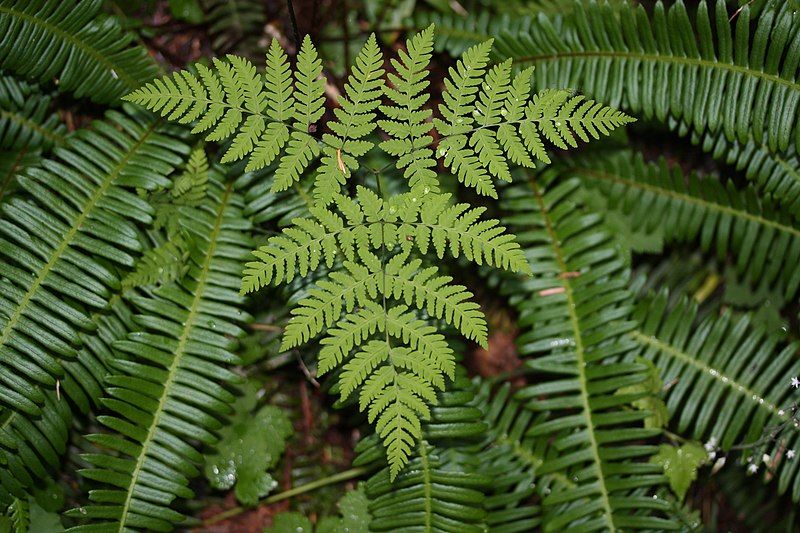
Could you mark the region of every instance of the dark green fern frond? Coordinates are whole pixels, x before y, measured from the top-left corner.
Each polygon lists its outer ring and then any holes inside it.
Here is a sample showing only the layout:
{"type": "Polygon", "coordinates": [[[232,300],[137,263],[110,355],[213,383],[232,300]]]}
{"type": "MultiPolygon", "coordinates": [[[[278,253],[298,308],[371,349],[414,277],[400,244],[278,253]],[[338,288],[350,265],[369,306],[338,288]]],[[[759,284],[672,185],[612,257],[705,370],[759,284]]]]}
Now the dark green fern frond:
{"type": "Polygon", "coordinates": [[[790,491],[794,500],[800,499],[800,465],[785,454],[787,450],[797,450],[800,444],[795,390],[792,386],[792,378],[800,374],[800,362],[797,358],[798,343],[785,344],[753,324],[749,315],[735,315],[729,311],[697,320],[697,305],[684,297],[671,310],[667,304],[668,294],[662,293],[654,298],[645,299],[637,306],[637,314],[641,327],[626,334],[638,347],[636,353],[652,361],[660,371],[664,382],[672,384],[666,394],[667,408],[674,414],[672,422],[683,433],[727,452],[735,445],[751,445],[743,450],[742,459],[749,459],[760,470],[767,469],[775,472],[780,492],[790,491]],[[762,463],[764,453],[769,459],[767,466],[762,463]]]}
{"type": "Polygon", "coordinates": [[[113,103],[120,97],[150,80],[157,72],[156,65],[142,46],[131,46],[132,35],[122,30],[116,20],[101,13],[102,0],[1,0],[0,8],[0,67],[23,77],[43,82],[55,80],[60,90],[73,93],[78,97],[88,97],[99,103],[113,103]]]}
{"type": "Polygon", "coordinates": [[[210,34],[212,49],[219,54],[236,53],[249,57],[257,51],[259,52],[258,41],[263,32],[266,21],[263,3],[256,0],[204,0],[203,5],[210,34]]]}
{"type": "Polygon", "coordinates": [[[642,395],[618,393],[621,388],[647,380],[646,365],[617,360],[634,347],[626,334],[636,326],[628,317],[632,309],[632,299],[626,288],[628,276],[611,238],[603,231],[599,215],[583,213],[575,201],[580,184],[578,180],[550,181],[547,175],[508,191],[504,205],[512,214],[505,220],[514,228],[532,263],[533,279],[507,287],[520,314],[519,323],[524,332],[518,339],[519,349],[536,380],[516,395],[531,411],[548,413],[546,420],[532,425],[526,436],[550,440],[558,453],[546,459],[537,470],[537,476],[559,473],[575,483],[544,497],[545,530],[588,529],[661,529],[674,527],[670,521],[658,515],[668,512],[667,505],[633,488],[652,488],[665,481],[658,466],[639,461],[653,454],[657,447],[640,442],[658,434],[660,430],[645,428],[643,422],[648,413],[625,408],[642,395]]]}
{"type": "Polygon", "coordinates": [[[652,16],[648,16],[643,6],[624,5],[615,10],[607,2],[593,3],[584,8],[577,5],[574,14],[563,21],[540,16],[525,33],[505,33],[498,38],[498,56],[513,58],[519,66],[534,66],[538,87],[573,87],[600,101],[665,121],[670,117],[683,121],[694,131],[723,132],[727,139],[747,143],[750,135],[756,142],[765,144],[773,152],[786,150],[793,137],[800,143],[800,135],[796,135],[800,87],[796,82],[798,71],[798,22],[788,2],[778,2],[755,20],[756,30],[750,41],[750,9],[745,5],[731,24],[725,1],[719,0],[710,8],[705,0],[700,3],[693,24],[681,0],[668,9],[658,1],[652,16]]]}
{"type": "Polygon", "coordinates": [[[47,479],[59,468],[61,456],[65,453],[72,416],[70,405],[53,391],[46,391],[44,398],[43,415],[38,417],[21,416],[10,409],[3,409],[0,415],[0,486],[17,498],[27,499],[29,489],[42,480],[47,479]]]}
{"type": "Polygon", "coordinates": [[[199,208],[188,210],[184,225],[198,243],[191,257],[192,263],[185,280],[158,288],[149,296],[132,296],[131,301],[140,313],[134,319],[141,329],[114,344],[116,348],[129,355],[130,360],[118,359],[111,363],[115,372],[108,380],[107,396],[102,402],[112,412],[97,419],[117,433],[92,435],[86,437],[97,445],[122,454],[119,458],[103,454],[92,454],[85,458],[96,467],[83,471],[83,476],[112,486],[89,493],[93,504],[70,512],[73,516],[94,521],[76,531],[92,531],[105,528],[136,528],[159,531],[167,530],[184,517],[169,507],[175,499],[191,497],[188,480],[198,474],[197,465],[202,457],[190,442],[212,445],[216,439],[214,431],[220,427],[219,417],[229,412],[233,396],[224,386],[239,379],[227,366],[239,362],[233,351],[244,332],[238,325],[249,318],[242,309],[243,299],[238,294],[238,272],[250,246],[247,235],[251,225],[242,215],[242,198],[228,186],[209,180],[210,198],[199,208]]]}
{"type": "Polygon", "coordinates": [[[134,187],[153,188],[169,183],[166,177],[187,151],[187,147],[141,114],[128,115],[111,111],[106,122],[95,121],[92,129],[79,132],[62,148],[55,148],[55,158],[41,161],[41,167],[27,169],[17,180],[29,196],[18,195],[3,204],[3,219],[0,223],[0,253],[3,257],[2,274],[7,280],[0,289],[0,349],[3,353],[0,387],[3,405],[34,417],[39,415],[44,389],[53,389],[63,372],[60,361],[75,357],[81,331],[95,330],[96,326],[90,316],[90,311],[104,309],[120,281],[113,265],[130,267],[142,249],[135,223],[151,221],[151,207],[130,190],[134,187]]]}
{"type": "Polygon", "coordinates": [[[51,97],[41,93],[36,85],[31,85],[14,77],[0,74],[0,150],[23,150],[30,151],[40,147],[46,149],[53,145],[59,145],[64,143],[66,129],[57,114],[50,110],[51,97]]]}
{"type": "Polygon", "coordinates": [[[604,158],[579,163],[567,171],[568,175],[580,177],[587,187],[602,194],[611,209],[620,211],[628,217],[632,226],[647,231],[658,230],[667,242],[682,242],[698,240],[705,251],[714,246],[721,260],[731,253],[738,272],[755,285],[778,285],[788,299],[795,294],[800,286],[800,271],[794,267],[800,260],[800,233],[791,217],[783,213],[767,199],[761,199],[751,186],[738,191],[731,181],[725,184],[715,177],[702,178],[695,174],[684,175],[679,167],[669,168],[663,159],[659,164],[644,162],[642,156],[627,152],[614,157],[604,158]]]}
{"type": "Polygon", "coordinates": [[[400,474],[391,482],[388,469],[376,475],[366,482],[366,493],[370,501],[370,531],[420,531],[441,532],[452,531],[475,532],[485,531],[483,523],[486,513],[482,507],[484,497],[482,490],[492,482],[492,477],[478,473],[475,459],[432,447],[423,441],[417,447],[417,455],[400,474]]]}
{"type": "Polygon", "coordinates": [[[706,134],[701,137],[692,135],[692,141],[700,145],[704,151],[709,152],[716,159],[726,162],[745,174],[747,178],[753,182],[762,195],[769,195],[781,204],[781,209],[793,215],[796,220],[800,220],[800,159],[794,147],[790,145],[785,151],[778,153],[771,152],[768,147],[763,144],[752,141],[742,144],[737,141],[728,141],[723,134],[714,135],[706,134]]]}
{"type": "Polygon", "coordinates": [[[97,325],[96,331],[80,334],[83,345],[74,360],[62,362],[66,374],[57,382],[55,390],[46,391],[42,416],[34,417],[7,409],[3,410],[0,430],[0,487],[19,498],[26,498],[31,489],[58,470],[68,441],[70,424],[77,412],[88,413],[91,407],[98,407],[103,392],[104,382],[109,370],[109,363],[121,355],[113,351],[112,343],[127,334],[133,327],[130,312],[119,297],[115,297],[109,313],[96,313],[91,318],[97,325]]]}

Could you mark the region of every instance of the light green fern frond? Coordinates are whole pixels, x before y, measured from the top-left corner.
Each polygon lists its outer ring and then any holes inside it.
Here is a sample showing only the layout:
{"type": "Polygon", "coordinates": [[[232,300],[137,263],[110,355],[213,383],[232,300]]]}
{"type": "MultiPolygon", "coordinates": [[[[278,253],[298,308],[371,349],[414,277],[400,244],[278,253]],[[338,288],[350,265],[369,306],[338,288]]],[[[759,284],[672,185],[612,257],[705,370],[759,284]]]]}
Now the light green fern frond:
{"type": "Polygon", "coordinates": [[[520,72],[510,80],[511,62],[505,61],[486,71],[493,40],[489,40],[467,50],[445,81],[444,103],[438,107],[442,117],[433,120],[440,137],[437,154],[462,183],[475,188],[478,193],[496,198],[497,194],[492,178],[511,181],[507,160],[525,166],[533,166],[532,158],[546,162],[550,162],[545,150],[544,139],[562,149],[577,146],[577,138],[586,142],[634,120],[625,114],[564,90],[545,90],[530,97],[530,69],[520,72]]]}
{"type": "Polygon", "coordinates": [[[373,142],[363,139],[375,130],[376,125],[375,121],[384,83],[383,76],[383,58],[373,33],[356,57],[351,73],[345,86],[344,96],[339,100],[340,107],[334,111],[337,120],[327,124],[332,132],[322,135],[325,145],[316,179],[314,192],[316,200],[324,205],[331,203],[353,171],[358,167],[357,158],[363,155],[373,147],[373,142]]]}
{"type": "Polygon", "coordinates": [[[122,286],[126,289],[143,286],[168,283],[180,279],[188,268],[187,261],[189,253],[180,243],[173,241],[167,241],[162,245],[146,250],[135,266],[134,270],[123,279],[122,286]]]}
{"type": "Polygon", "coordinates": [[[430,133],[433,125],[427,120],[431,115],[431,109],[423,109],[424,104],[429,100],[427,74],[427,68],[432,54],[434,30],[432,25],[407,41],[407,52],[400,51],[400,60],[392,58],[391,63],[398,74],[388,73],[389,85],[384,86],[384,93],[395,105],[382,105],[380,110],[389,119],[378,121],[380,128],[390,136],[390,140],[383,141],[380,146],[387,153],[398,158],[396,165],[397,169],[404,169],[404,176],[408,181],[412,192],[420,196],[430,191],[439,193],[439,188],[433,151],[429,146],[434,141],[430,133]]]}
{"type": "Polygon", "coordinates": [[[292,87],[290,71],[285,53],[276,41],[271,44],[267,57],[266,74],[260,74],[249,60],[231,55],[226,60],[214,59],[214,69],[197,64],[197,75],[185,70],[156,80],[126,96],[127,100],[144,106],[182,124],[195,123],[193,133],[207,132],[206,140],[231,142],[221,161],[231,162],[247,158],[247,170],[258,170],[278,159],[284,167],[281,180],[275,180],[276,191],[288,187],[317,155],[318,147],[306,133],[311,124],[303,121],[317,120],[324,87],[313,80],[319,72],[319,59],[309,39],[303,42],[298,63],[297,88],[292,87]],[[290,138],[290,129],[298,127],[293,120],[295,115],[294,92],[299,93],[298,114],[305,104],[305,115],[301,115],[296,122],[306,126],[286,149],[286,145],[290,138]]]}
{"type": "Polygon", "coordinates": [[[357,202],[342,196],[335,197],[342,214],[316,205],[309,210],[315,219],[298,218],[278,236],[271,237],[266,245],[253,252],[258,261],[247,263],[241,291],[250,292],[269,285],[292,281],[296,275],[305,276],[324,262],[330,269],[338,256],[354,262],[359,250],[394,250],[398,247],[406,252],[415,249],[424,254],[434,251],[441,260],[448,251],[455,259],[462,255],[471,261],[517,272],[530,273],[527,261],[515,240],[497,220],[478,220],[486,208],[472,208],[467,204],[450,205],[450,194],[430,194],[417,198],[414,192],[396,196],[387,201],[382,200],[369,190],[359,186],[357,190],[357,202]]]}

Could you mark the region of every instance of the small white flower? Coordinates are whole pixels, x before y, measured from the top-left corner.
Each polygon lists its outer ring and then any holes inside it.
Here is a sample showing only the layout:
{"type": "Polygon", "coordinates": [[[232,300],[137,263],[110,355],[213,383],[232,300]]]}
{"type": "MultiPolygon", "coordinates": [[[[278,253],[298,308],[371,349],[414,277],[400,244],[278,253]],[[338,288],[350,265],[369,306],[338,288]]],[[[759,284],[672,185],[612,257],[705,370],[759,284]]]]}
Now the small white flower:
{"type": "Polygon", "coordinates": [[[717,472],[725,465],[726,461],[726,457],[725,456],[718,458],[712,468],[712,472],[710,473],[714,474],[717,472]]]}
{"type": "Polygon", "coordinates": [[[711,452],[717,447],[718,441],[716,437],[712,436],[704,445],[704,447],[707,452],[711,452]]]}
{"type": "Polygon", "coordinates": [[[716,452],[714,451],[709,451],[708,454],[708,461],[713,461],[716,457],[716,452]]]}
{"type": "Polygon", "coordinates": [[[791,460],[792,459],[795,457],[796,453],[794,449],[791,449],[787,451],[786,455],[787,459],[791,460]]]}
{"type": "Polygon", "coordinates": [[[769,464],[771,461],[771,459],[769,455],[767,454],[763,454],[762,457],[762,462],[766,464],[769,464]]]}
{"type": "Polygon", "coordinates": [[[748,473],[753,474],[757,472],[758,470],[758,465],[751,463],[748,467],[748,473]]]}
{"type": "Polygon", "coordinates": [[[791,380],[791,387],[796,388],[794,389],[800,388],[800,379],[799,379],[796,377],[792,377],[791,380]]]}

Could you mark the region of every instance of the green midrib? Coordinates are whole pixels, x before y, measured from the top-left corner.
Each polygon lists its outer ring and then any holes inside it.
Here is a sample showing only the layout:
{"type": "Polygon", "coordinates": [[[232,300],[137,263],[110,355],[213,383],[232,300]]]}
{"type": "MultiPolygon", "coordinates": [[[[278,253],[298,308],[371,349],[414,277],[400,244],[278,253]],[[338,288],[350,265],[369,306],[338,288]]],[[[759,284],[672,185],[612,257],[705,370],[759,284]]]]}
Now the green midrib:
{"type": "Polygon", "coordinates": [[[430,472],[430,465],[427,453],[427,442],[423,440],[418,447],[420,456],[423,486],[424,508],[424,532],[432,531],[432,515],[433,511],[432,504],[432,482],[430,472]]]}
{"type": "Polygon", "coordinates": [[[139,477],[147,457],[148,450],[159,428],[160,418],[164,411],[164,407],[171,391],[171,387],[181,364],[184,351],[192,333],[199,314],[215,253],[218,238],[221,231],[225,210],[232,194],[232,184],[228,184],[218,209],[214,227],[209,237],[209,244],[204,259],[201,271],[194,289],[193,300],[184,324],[184,328],[176,346],[174,358],[170,366],[167,370],[167,378],[164,383],[162,394],[156,409],[145,440],[142,444],[136,464],[131,474],[131,479],[120,516],[118,533],[123,533],[126,528],[126,519],[130,509],[134,491],[137,486],[139,477]]]}
{"type": "Polygon", "coordinates": [[[127,86],[132,89],[139,87],[140,83],[126,72],[125,69],[108,60],[105,54],[87,44],[82,40],[75,37],[73,33],[67,32],[47,20],[30,15],[22,11],[5,6],[0,6],[0,14],[5,13],[41,27],[47,31],[57,35],[61,39],[72,44],[90,56],[96,61],[108,69],[116,74],[119,79],[124,81],[127,86]]]}
{"type": "Polygon", "coordinates": [[[80,209],[80,213],[57,247],[53,251],[44,266],[33,279],[28,289],[9,318],[0,335],[0,347],[4,347],[15,330],[19,321],[27,309],[35,295],[54,267],[60,260],[63,254],[67,251],[86,220],[92,215],[97,205],[103,198],[108,190],[115,182],[129,161],[152,133],[156,126],[154,122],[127,151],[125,155],[109,173],[80,209]]]}
{"type": "Polygon", "coordinates": [[[690,204],[694,204],[710,211],[715,211],[755,223],[762,226],[769,227],[796,237],[800,237],[800,230],[760,216],[728,206],[706,200],[684,193],[674,191],[658,186],[639,182],[624,178],[618,175],[586,168],[575,168],[577,172],[599,179],[623,185],[627,187],[642,190],[690,204]]]}
{"type": "Polygon", "coordinates": [[[790,414],[768,401],[759,393],[733,379],[720,370],[712,367],[695,357],[672,345],[640,331],[634,330],[629,335],[641,345],[655,348],[666,355],[698,370],[703,374],[709,375],[715,380],[741,396],[746,400],[754,404],[757,408],[762,409],[783,420],[789,420],[790,414]]]}
{"type": "Polygon", "coordinates": [[[63,144],[65,140],[65,137],[61,135],[43,127],[29,118],[23,115],[6,110],[0,109],[0,119],[6,119],[19,125],[22,127],[30,129],[38,133],[43,137],[55,144],[63,144]]]}
{"type": "Polygon", "coordinates": [[[582,58],[590,59],[596,58],[620,59],[673,64],[685,66],[695,66],[741,74],[779,85],[785,86],[794,91],[800,90],[800,84],[790,80],[784,79],[777,75],[739,65],[694,57],[681,57],[658,54],[651,54],[632,52],[610,51],[592,50],[594,51],[580,51],[560,52],[552,54],[532,55],[513,58],[516,63],[536,63],[558,61],[563,59],[582,58]]]}
{"type": "MultiPolygon", "coordinates": [[[[568,277],[563,276],[563,285],[567,302],[566,306],[575,343],[576,369],[580,387],[580,396],[592,458],[597,471],[597,483],[600,490],[603,517],[607,527],[611,531],[616,531],[608,491],[605,482],[594,425],[592,419],[587,389],[588,385],[586,374],[582,333],[576,310],[576,305],[571,284],[568,277]]],[[[535,181],[531,180],[530,182],[545,223],[547,233],[561,273],[566,273],[570,271],[563,256],[559,239],[551,222],[549,212],[535,181]]]]}

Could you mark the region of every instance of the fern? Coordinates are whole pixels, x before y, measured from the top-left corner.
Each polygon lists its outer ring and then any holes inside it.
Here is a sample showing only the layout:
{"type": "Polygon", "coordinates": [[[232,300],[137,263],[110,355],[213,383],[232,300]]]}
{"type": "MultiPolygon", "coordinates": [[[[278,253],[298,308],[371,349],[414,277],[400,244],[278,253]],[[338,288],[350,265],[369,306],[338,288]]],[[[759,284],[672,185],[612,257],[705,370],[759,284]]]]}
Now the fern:
{"type": "Polygon", "coordinates": [[[710,8],[705,0],[700,2],[693,26],[682,0],[668,9],[658,2],[651,18],[642,6],[625,5],[614,11],[605,1],[576,7],[574,15],[562,23],[542,16],[524,33],[502,35],[498,41],[499,57],[513,57],[520,66],[536,66],[537,84],[541,87],[571,86],[609,105],[621,105],[647,117],[665,121],[670,115],[697,132],[722,132],[727,139],[747,143],[751,134],[755,142],[768,146],[771,152],[786,150],[797,128],[798,85],[794,82],[797,75],[796,26],[791,6],[784,2],[770,5],[755,21],[757,29],[750,42],[750,8],[746,5],[738,13],[733,31],[724,0],[719,0],[710,8]]]}
{"type": "Polygon", "coordinates": [[[769,195],[781,204],[781,209],[793,215],[795,219],[800,219],[800,160],[794,147],[790,145],[785,152],[773,153],[763,144],[750,141],[744,144],[727,141],[723,134],[715,135],[706,134],[701,137],[694,135],[693,140],[716,159],[721,160],[735,167],[736,171],[743,171],[746,177],[752,181],[762,195],[769,195]]]}
{"type": "Polygon", "coordinates": [[[47,149],[54,144],[59,145],[64,143],[65,128],[58,116],[50,110],[51,98],[47,95],[40,93],[37,86],[26,83],[13,77],[0,75],[0,149],[7,150],[32,150],[40,147],[47,149]]]}
{"type": "MultiPolygon", "coordinates": [[[[254,253],[257,260],[246,264],[242,293],[304,277],[324,263],[331,271],[296,308],[284,334],[283,349],[298,347],[328,329],[320,356],[319,374],[343,367],[337,379],[343,399],[359,390],[359,402],[389,449],[390,475],[393,479],[408,460],[435,397],[453,371],[452,355],[432,329],[422,327],[417,312],[453,325],[466,337],[486,345],[486,323],[468,291],[410,254],[462,255],[473,262],[526,273],[530,271],[515,241],[496,220],[478,221],[483,211],[464,204],[449,206],[449,195],[440,194],[432,151],[425,76],[433,44],[433,26],[410,38],[385,85],[382,55],[373,34],[359,53],[334,116],[321,140],[321,156],[314,183],[315,204],[308,209],[312,217],[298,218],[254,253]],[[390,138],[380,145],[407,177],[411,190],[384,201],[378,174],[378,195],[359,185],[355,199],[341,194],[365,154],[375,146],[368,138],[378,124],[390,138]],[[389,311],[390,300],[404,306],[389,311]],[[384,94],[392,103],[380,105],[384,94]]],[[[186,72],[163,78],[126,97],[183,124],[197,120],[196,132],[212,129],[209,140],[233,139],[222,160],[233,161],[249,156],[248,171],[273,163],[290,136],[286,122],[294,118],[293,141],[279,161],[271,191],[280,192],[296,183],[309,161],[317,155],[316,140],[306,133],[321,115],[322,85],[316,81],[320,64],[308,39],[300,51],[294,91],[285,55],[274,41],[268,54],[265,81],[246,60],[229,55],[229,64],[216,60],[217,73],[200,67],[201,80],[186,72]]],[[[495,195],[492,176],[510,180],[506,152],[512,161],[532,163],[530,156],[546,159],[542,137],[564,148],[629,122],[628,116],[561,91],[541,93],[530,100],[530,71],[510,81],[510,63],[485,73],[491,41],[469,48],[448,81],[440,118],[432,121],[440,136],[439,153],[464,183],[484,194],[495,195]]]]}
{"type": "Polygon", "coordinates": [[[206,21],[209,25],[209,32],[211,36],[211,46],[216,52],[221,53],[237,52],[249,57],[249,52],[257,50],[257,39],[262,34],[266,19],[262,3],[254,0],[204,0],[202,4],[206,13],[206,21]]]}
{"type": "Polygon", "coordinates": [[[106,122],[95,122],[95,131],[75,135],[65,148],[56,150],[56,159],[43,161],[41,168],[29,169],[17,179],[31,198],[15,197],[3,205],[2,253],[5,258],[2,274],[9,280],[2,288],[2,328],[0,332],[0,346],[14,356],[4,358],[5,377],[0,388],[5,406],[34,416],[40,413],[38,405],[43,400],[42,387],[51,388],[62,371],[59,360],[75,357],[79,330],[94,329],[87,310],[105,308],[110,296],[109,290],[119,286],[117,275],[105,261],[129,267],[141,248],[133,225],[135,221],[150,221],[150,207],[124,188],[132,186],[152,188],[163,183],[185,149],[182,143],[165,135],[140,115],[127,116],[117,112],[109,112],[110,123],[128,129],[130,135],[122,135],[106,122]],[[107,157],[96,158],[101,148],[112,148],[107,157]],[[148,159],[148,173],[139,172],[144,157],[148,159]]]}
{"type": "Polygon", "coordinates": [[[30,84],[17,78],[0,73],[0,202],[5,199],[18,187],[13,174],[19,173],[25,168],[30,166],[52,146],[62,144],[65,140],[65,129],[57,115],[51,111],[51,97],[40,92],[40,88],[35,84],[30,84]]]}
{"type": "Polygon", "coordinates": [[[134,318],[140,329],[114,345],[131,359],[115,359],[104,404],[113,414],[100,416],[99,421],[118,434],[87,435],[89,441],[123,455],[118,458],[104,454],[90,454],[84,457],[95,467],[82,471],[83,476],[114,487],[91,492],[93,504],[71,511],[70,515],[95,521],[75,529],[88,531],[114,527],[163,531],[184,518],[169,506],[176,497],[190,498],[189,479],[198,473],[196,465],[202,457],[189,440],[211,445],[217,440],[213,432],[221,426],[219,417],[229,412],[233,397],[223,384],[238,381],[238,376],[224,367],[239,362],[233,352],[237,339],[245,332],[237,325],[250,317],[241,310],[242,298],[235,292],[240,261],[246,255],[247,245],[241,234],[249,230],[250,224],[241,214],[241,198],[231,188],[209,178],[210,197],[200,208],[192,210],[184,225],[199,242],[186,278],[155,290],[148,296],[131,296],[131,302],[141,313],[134,318]]]}
{"type": "Polygon", "coordinates": [[[602,529],[660,529],[672,527],[671,522],[656,515],[669,511],[665,503],[654,500],[645,492],[637,493],[632,489],[652,487],[664,482],[658,467],[634,460],[653,454],[657,447],[637,442],[659,434],[659,430],[642,427],[647,413],[622,408],[642,394],[621,393],[620,388],[646,380],[645,365],[615,360],[635,347],[626,335],[635,325],[628,318],[633,306],[630,295],[625,288],[627,277],[622,259],[616,254],[610,237],[600,228],[600,216],[582,213],[574,198],[580,186],[577,180],[555,181],[546,176],[531,180],[529,191],[521,187],[506,195],[505,207],[513,213],[506,220],[521,231],[517,236],[533,261],[534,278],[520,286],[508,287],[520,312],[519,324],[524,331],[518,341],[528,369],[540,378],[538,382],[521,390],[516,396],[535,412],[550,413],[546,420],[532,425],[527,436],[551,439],[557,452],[537,469],[537,475],[560,473],[575,483],[542,498],[547,530],[587,527],[602,529]]]}
{"type": "Polygon", "coordinates": [[[697,305],[682,297],[674,306],[667,306],[667,295],[663,292],[656,297],[644,299],[636,309],[641,326],[627,334],[638,346],[637,352],[652,361],[660,369],[664,382],[676,384],[666,393],[666,402],[678,430],[698,440],[718,443],[722,451],[728,451],[736,444],[751,444],[744,452],[744,460],[749,456],[759,464],[764,453],[771,459],[766,469],[774,471],[780,493],[790,489],[794,501],[800,500],[800,475],[797,462],[785,458],[785,450],[798,448],[800,435],[797,429],[795,404],[790,378],[798,374],[797,343],[783,344],[754,325],[748,315],[735,315],[729,311],[699,319],[697,305]]]}
{"type": "Polygon", "coordinates": [[[73,93],[78,97],[86,96],[99,103],[111,103],[156,75],[156,65],[141,46],[130,47],[132,36],[122,31],[116,20],[99,13],[102,4],[101,0],[1,0],[0,7],[0,67],[26,78],[49,83],[53,78],[61,90],[73,93]]]}
{"type": "Polygon", "coordinates": [[[724,260],[729,251],[733,255],[737,271],[753,284],[778,284],[787,298],[792,298],[800,285],[800,273],[791,267],[800,259],[800,233],[794,226],[791,218],[783,214],[767,200],[761,200],[752,188],[737,190],[731,182],[724,184],[716,179],[699,177],[693,173],[685,177],[679,168],[670,169],[663,160],[658,164],[646,164],[642,157],[629,153],[603,160],[592,159],[591,167],[580,163],[566,172],[572,175],[580,177],[587,186],[603,195],[611,209],[623,212],[629,219],[630,225],[650,232],[658,228],[667,242],[698,240],[705,251],[714,246],[720,258],[724,260]],[[779,256],[771,252],[775,249],[784,250],[779,256]]]}
{"type": "Polygon", "coordinates": [[[289,187],[318,154],[317,142],[307,132],[321,116],[323,85],[316,80],[321,71],[321,63],[308,37],[303,43],[298,59],[296,87],[292,89],[286,54],[274,40],[267,60],[267,74],[264,79],[247,59],[227,55],[228,61],[214,60],[214,70],[198,64],[198,75],[182,71],[148,84],[125,97],[129,101],[142,105],[170,119],[185,124],[197,121],[192,133],[209,132],[205,139],[216,141],[231,139],[231,144],[223,158],[222,162],[232,162],[248,157],[247,170],[255,170],[265,167],[278,158],[281,164],[273,189],[278,191],[289,187]]]}

